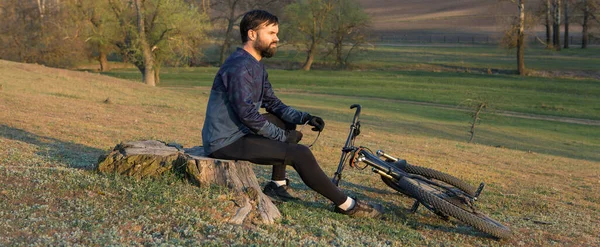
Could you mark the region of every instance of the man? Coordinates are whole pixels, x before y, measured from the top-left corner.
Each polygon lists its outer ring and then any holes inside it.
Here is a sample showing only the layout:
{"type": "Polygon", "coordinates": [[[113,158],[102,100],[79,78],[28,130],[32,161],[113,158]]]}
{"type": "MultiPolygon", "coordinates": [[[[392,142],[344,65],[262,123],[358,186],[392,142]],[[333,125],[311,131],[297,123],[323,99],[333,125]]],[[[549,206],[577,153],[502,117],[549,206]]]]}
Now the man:
{"type": "Polygon", "coordinates": [[[204,148],[207,154],[214,158],[236,160],[245,160],[254,163],[273,166],[272,179],[265,187],[263,192],[274,200],[283,201],[296,200],[297,198],[291,195],[285,170],[286,165],[292,166],[307,186],[329,199],[336,205],[335,211],[346,215],[375,217],[380,215],[382,211],[381,205],[373,205],[348,197],[335,186],[321,169],[309,148],[298,143],[302,137],[302,133],[295,130],[296,124],[309,123],[314,131],[322,131],[325,125],[323,119],[297,110],[282,103],[274,94],[264,64],[260,63],[261,59],[272,57],[277,50],[278,18],[263,10],[254,10],[245,14],[240,23],[240,29],[243,47],[236,50],[223,64],[215,77],[208,103],[202,134],[204,148]],[[264,115],[259,113],[259,107],[265,108],[268,113],[264,115]]]}

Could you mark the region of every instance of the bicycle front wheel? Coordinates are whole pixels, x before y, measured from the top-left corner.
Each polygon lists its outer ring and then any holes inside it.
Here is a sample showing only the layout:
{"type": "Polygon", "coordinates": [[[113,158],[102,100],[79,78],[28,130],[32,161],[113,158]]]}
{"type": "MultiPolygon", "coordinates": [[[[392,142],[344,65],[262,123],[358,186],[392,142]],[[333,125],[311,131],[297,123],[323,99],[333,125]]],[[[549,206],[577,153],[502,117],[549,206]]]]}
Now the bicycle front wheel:
{"type": "Polygon", "coordinates": [[[459,206],[455,201],[451,201],[441,193],[437,192],[442,191],[437,188],[432,188],[429,184],[410,178],[404,177],[399,181],[398,186],[413,196],[421,203],[448,216],[452,216],[467,224],[468,224],[479,230],[489,234],[498,238],[509,238],[512,234],[509,228],[503,225],[497,221],[481,213],[459,206]]]}
{"type": "Polygon", "coordinates": [[[472,196],[475,196],[477,190],[474,187],[458,178],[446,173],[441,172],[436,170],[424,167],[417,166],[406,163],[404,164],[394,163],[397,167],[409,173],[423,176],[427,178],[434,179],[438,180],[451,185],[459,189],[472,196]]]}

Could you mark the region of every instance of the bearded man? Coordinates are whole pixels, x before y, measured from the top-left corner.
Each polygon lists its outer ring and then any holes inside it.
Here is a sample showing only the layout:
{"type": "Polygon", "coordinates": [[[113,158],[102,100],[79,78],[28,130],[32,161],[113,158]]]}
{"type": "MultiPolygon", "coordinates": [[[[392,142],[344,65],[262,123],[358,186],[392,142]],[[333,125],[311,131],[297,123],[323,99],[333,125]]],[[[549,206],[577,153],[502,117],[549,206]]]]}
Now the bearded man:
{"type": "Polygon", "coordinates": [[[334,185],[320,167],[310,149],[306,146],[297,143],[302,139],[302,133],[296,130],[296,125],[308,123],[314,131],[322,131],[325,125],[323,119],[295,109],[286,105],[275,96],[264,65],[260,62],[262,58],[272,57],[277,50],[279,26],[277,17],[263,10],[254,10],[245,14],[240,23],[240,29],[243,46],[230,55],[216,74],[208,102],[202,134],[204,151],[211,157],[220,159],[241,160],[272,166],[272,180],[265,185],[263,192],[274,201],[298,200],[289,186],[289,181],[286,177],[286,165],[292,166],[306,185],[333,202],[336,206],[334,211],[348,215],[374,217],[381,215],[383,208],[378,204],[370,204],[347,196],[334,185]],[[266,109],[266,114],[258,113],[261,107],[266,109]]]}

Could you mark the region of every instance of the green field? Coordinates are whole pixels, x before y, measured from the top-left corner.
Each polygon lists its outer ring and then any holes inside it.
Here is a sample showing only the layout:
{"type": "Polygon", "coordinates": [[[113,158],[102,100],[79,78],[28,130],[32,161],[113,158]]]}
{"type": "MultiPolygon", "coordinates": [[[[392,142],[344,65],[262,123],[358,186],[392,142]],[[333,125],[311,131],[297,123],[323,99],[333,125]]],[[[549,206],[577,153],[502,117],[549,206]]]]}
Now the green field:
{"type": "MultiPolygon", "coordinates": [[[[315,70],[309,72],[294,70],[271,69],[269,73],[269,78],[280,97],[290,104],[300,108],[313,109],[326,116],[341,119],[338,112],[355,103],[364,104],[367,111],[380,113],[378,118],[372,118],[374,126],[391,131],[395,129],[405,134],[442,138],[458,141],[468,141],[472,108],[470,102],[485,101],[489,106],[477,128],[475,142],[495,146],[585,159],[600,160],[598,152],[600,148],[600,131],[597,125],[582,125],[500,116],[495,113],[510,111],[525,115],[530,114],[600,120],[600,80],[590,79],[538,77],[520,77],[515,75],[419,70],[384,70],[350,71],[315,70]],[[421,103],[433,103],[433,106],[421,103]],[[329,110],[318,110],[323,107],[329,110]]],[[[176,90],[186,90],[197,87],[200,92],[207,93],[218,68],[171,68],[163,69],[160,86],[176,90]]],[[[500,51],[483,47],[447,48],[407,48],[401,47],[385,50],[396,54],[388,56],[407,60],[412,57],[418,61],[425,50],[436,55],[443,65],[449,66],[455,62],[451,57],[473,57],[485,52],[503,56],[500,51]],[[455,52],[455,56],[445,56],[451,49],[455,52]]],[[[575,56],[583,55],[577,59],[586,59],[600,67],[600,57],[574,52],[568,52],[561,56],[567,59],[562,65],[568,70],[575,56]]],[[[105,73],[112,76],[135,80],[139,78],[139,72],[133,68],[105,73]]],[[[535,50],[538,64],[552,51],[535,50]]],[[[476,65],[481,67],[488,63],[480,60],[476,65]]],[[[363,63],[378,63],[370,60],[363,63]]]]}
{"type": "MultiPolygon", "coordinates": [[[[312,151],[328,176],[334,173],[353,113],[348,106],[357,103],[363,105],[362,130],[356,144],[384,150],[411,163],[450,173],[474,185],[484,181],[488,185],[477,204],[482,211],[511,228],[512,239],[498,241],[456,220],[444,221],[425,209],[408,213],[413,201],[388,188],[370,170],[347,170],[340,187],[349,195],[383,204],[387,211],[381,219],[350,218],[333,212],[330,202],[307,187],[290,167],[288,174],[302,201],[277,205],[283,217],[272,225],[251,223],[233,225],[226,222],[235,212],[231,193],[221,187],[195,187],[177,174],[169,174],[160,178],[139,180],[123,176],[100,174],[92,170],[99,156],[105,154],[121,141],[152,139],[181,143],[186,147],[201,145],[201,132],[210,86],[217,68],[165,68],[159,87],[150,87],[138,82],[139,71],[124,69],[107,73],[127,80],[91,73],[56,69],[35,65],[0,61],[0,171],[0,246],[108,246],[136,245],[153,246],[364,246],[599,246],[600,240],[596,226],[600,221],[600,154],[600,130],[599,126],[522,118],[524,113],[600,120],[599,80],[587,78],[519,77],[503,73],[487,75],[487,66],[495,70],[510,69],[510,62],[503,68],[500,60],[485,66],[482,59],[467,71],[461,68],[452,71],[431,64],[417,52],[413,57],[418,63],[402,68],[388,62],[388,69],[374,69],[378,61],[363,60],[364,71],[337,71],[321,69],[309,72],[278,69],[268,70],[277,95],[288,104],[324,118],[328,124],[312,151]],[[473,143],[467,143],[470,118],[466,103],[468,99],[487,100],[491,108],[484,113],[473,143]],[[503,111],[512,111],[522,115],[511,117],[499,115],[503,111]],[[486,68],[481,73],[473,68],[486,68]]],[[[386,57],[394,62],[411,56],[409,51],[426,50],[438,54],[449,48],[398,48],[391,49],[398,55],[386,57]]],[[[570,50],[556,55],[598,63],[598,56],[570,50]]],[[[254,170],[261,185],[270,179],[270,167],[256,165],[254,170]]],[[[271,67],[295,66],[296,62],[283,57],[281,61],[269,61],[271,67]]],[[[450,68],[456,56],[449,55],[438,62],[450,68]]],[[[458,53],[458,57],[478,56],[477,48],[458,53]]],[[[304,143],[311,142],[316,134],[305,130],[304,143]]],[[[555,66],[575,70],[577,66],[564,62],[555,66]]],[[[510,59],[511,55],[493,49],[488,51],[510,59]]],[[[547,70],[539,58],[540,71],[547,70]]],[[[550,51],[538,50],[541,56],[550,51]]]]}

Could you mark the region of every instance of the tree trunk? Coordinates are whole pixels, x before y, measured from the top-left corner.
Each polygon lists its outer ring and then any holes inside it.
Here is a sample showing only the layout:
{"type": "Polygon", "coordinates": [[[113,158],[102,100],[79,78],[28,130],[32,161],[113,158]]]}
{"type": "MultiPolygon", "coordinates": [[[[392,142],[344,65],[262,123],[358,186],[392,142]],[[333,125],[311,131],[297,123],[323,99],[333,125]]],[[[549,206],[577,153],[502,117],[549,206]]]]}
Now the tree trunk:
{"type": "Polygon", "coordinates": [[[560,0],[554,0],[554,19],[553,32],[554,36],[553,39],[553,43],[554,47],[558,50],[560,50],[561,43],[560,40],[560,11],[561,5],[560,0]]]}
{"type": "Polygon", "coordinates": [[[244,161],[218,160],[204,157],[203,147],[197,147],[186,149],[177,144],[167,144],[159,141],[149,140],[123,143],[117,145],[112,152],[99,158],[97,170],[104,173],[113,173],[131,176],[139,179],[159,176],[165,172],[171,171],[185,175],[190,182],[204,188],[214,185],[226,187],[233,193],[236,206],[234,216],[229,219],[229,223],[240,224],[247,222],[254,222],[258,220],[266,224],[271,224],[282,215],[267,196],[263,194],[250,164],[244,161]]]}
{"type": "Polygon", "coordinates": [[[517,51],[518,72],[521,76],[525,75],[524,53],[525,48],[524,45],[525,33],[524,35],[525,16],[525,12],[524,1],[526,0],[519,0],[519,28],[518,32],[517,51]]]}
{"type": "Polygon", "coordinates": [[[345,67],[345,64],[343,58],[343,39],[342,35],[339,35],[335,42],[336,42],[334,49],[335,49],[336,63],[340,69],[345,67]]]}
{"type": "Polygon", "coordinates": [[[569,48],[569,12],[568,14],[569,8],[569,0],[565,0],[564,3],[564,48],[567,49],[569,48]]]}
{"type": "Polygon", "coordinates": [[[552,34],[551,25],[552,27],[551,20],[551,5],[550,0],[546,0],[546,25],[545,23],[546,29],[546,48],[550,48],[552,47],[551,43],[552,41],[551,36],[552,38],[552,34]]]}
{"type": "Polygon", "coordinates": [[[588,29],[589,13],[590,9],[588,5],[588,0],[584,0],[583,4],[584,4],[583,22],[582,27],[582,44],[581,48],[583,49],[587,48],[588,42],[588,29]]]}
{"type": "Polygon", "coordinates": [[[142,0],[135,0],[135,4],[137,16],[138,34],[139,34],[140,44],[142,50],[143,62],[144,63],[142,72],[143,76],[143,82],[151,86],[156,86],[155,75],[154,60],[151,48],[146,38],[145,21],[145,16],[143,2],[142,0]]]}
{"type": "Polygon", "coordinates": [[[107,61],[107,56],[106,52],[102,51],[100,51],[100,53],[98,57],[98,59],[100,66],[100,72],[104,72],[109,70],[108,59],[107,61]]]}
{"type": "Polygon", "coordinates": [[[235,15],[235,11],[238,1],[233,1],[232,5],[230,9],[229,17],[227,18],[228,24],[225,35],[224,34],[224,39],[223,43],[221,47],[219,62],[219,66],[223,64],[227,56],[227,51],[229,50],[230,44],[230,36],[233,29],[234,24],[236,20],[235,15]]]}
{"type": "Polygon", "coordinates": [[[315,41],[313,41],[307,53],[307,58],[303,66],[302,65],[302,70],[306,71],[310,71],[312,64],[314,60],[314,57],[316,53],[317,47],[317,45],[315,41]]]}

